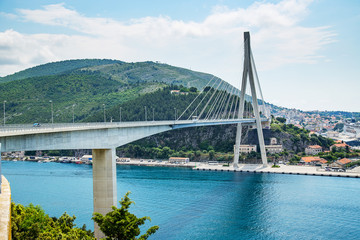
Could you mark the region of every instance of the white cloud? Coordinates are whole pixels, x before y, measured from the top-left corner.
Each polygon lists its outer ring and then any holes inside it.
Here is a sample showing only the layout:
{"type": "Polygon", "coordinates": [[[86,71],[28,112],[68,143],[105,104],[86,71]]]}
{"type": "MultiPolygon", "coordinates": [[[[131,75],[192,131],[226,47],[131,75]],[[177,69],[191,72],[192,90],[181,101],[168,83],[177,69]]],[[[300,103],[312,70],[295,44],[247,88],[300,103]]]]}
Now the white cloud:
{"type": "Polygon", "coordinates": [[[313,1],[305,0],[285,0],[276,4],[263,2],[257,2],[246,8],[230,9],[224,6],[214,7],[213,11],[207,18],[200,22],[174,20],[167,16],[147,17],[121,22],[112,19],[88,17],[62,4],[48,5],[36,10],[18,9],[18,15],[23,21],[55,27],[59,26],[77,32],[77,34],[26,34],[11,30],[0,32],[0,56],[8,56],[0,60],[0,75],[4,75],[36,65],[52,61],[79,58],[109,58],[127,61],[144,61],[148,60],[159,61],[196,70],[212,73],[232,83],[238,80],[241,73],[240,69],[242,56],[241,48],[243,32],[249,30],[252,36],[252,46],[259,69],[273,69],[291,63],[315,63],[323,57],[318,52],[323,46],[334,41],[334,36],[329,27],[324,26],[314,27],[303,27],[300,23],[307,14],[309,4],[313,1]]]}

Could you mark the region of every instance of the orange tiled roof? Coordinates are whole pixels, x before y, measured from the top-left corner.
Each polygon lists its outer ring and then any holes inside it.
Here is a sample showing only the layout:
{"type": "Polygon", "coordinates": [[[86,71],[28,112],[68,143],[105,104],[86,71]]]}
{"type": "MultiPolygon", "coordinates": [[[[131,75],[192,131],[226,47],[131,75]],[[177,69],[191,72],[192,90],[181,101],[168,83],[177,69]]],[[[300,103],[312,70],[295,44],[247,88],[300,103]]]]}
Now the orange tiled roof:
{"type": "Polygon", "coordinates": [[[341,159],[337,161],[339,164],[344,165],[351,162],[352,161],[346,158],[342,158],[344,159],[341,159]]]}
{"type": "Polygon", "coordinates": [[[321,148],[322,150],[322,147],[318,145],[309,145],[308,148],[317,149],[321,148]]]}
{"type": "Polygon", "coordinates": [[[313,162],[316,161],[321,161],[321,158],[319,157],[314,157],[311,156],[307,157],[303,157],[300,159],[307,163],[313,162]]]}
{"type": "Polygon", "coordinates": [[[327,160],[323,159],[322,159],[319,161],[323,164],[327,163],[327,160]]]}
{"type": "Polygon", "coordinates": [[[331,146],[333,147],[342,148],[346,148],[344,147],[349,146],[345,143],[337,143],[333,145],[331,146]]]}

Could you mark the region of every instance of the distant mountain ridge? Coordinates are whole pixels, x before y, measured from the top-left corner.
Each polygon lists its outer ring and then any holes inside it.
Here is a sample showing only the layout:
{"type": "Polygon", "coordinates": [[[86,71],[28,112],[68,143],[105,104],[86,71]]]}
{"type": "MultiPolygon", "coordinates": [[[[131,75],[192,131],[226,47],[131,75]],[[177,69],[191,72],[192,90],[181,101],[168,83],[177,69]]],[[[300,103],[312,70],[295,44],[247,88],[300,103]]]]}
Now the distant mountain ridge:
{"type": "Polygon", "coordinates": [[[53,75],[62,74],[78,69],[86,67],[117,63],[123,63],[119,60],[99,59],[77,59],[75,60],[68,60],[56,62],[48,63],[30,68],[26,69],[10,75],[4,77],[0,77],[0,82],[7,82],[32,77],[36,77],[53,75]]]}
{"type": "MultiPolygon", "coordinates": [[[[68,60],[49,63],[33,67],[4,77],[0,77],[0,83],[9,82],[34,77],[39,77],[63,74],[75,73],[79,74],[86,73],[92,73],[101,75],[103,77],[115,80],[122,83],[127,84],[153,82],[164,83],[169,85],[173,84],[178,85],[182,85],[186,87],[196,87],[200,89],[206,86],[210,79],[215,77],[213,75],[194,71],[161,63],[157,63],[149,61],[145,62],[141,62],[129,63],[118,60],[104,59],[79,59],[75,60],[68,60]]],[[[225,83],[223,88],[229,84],[225,83]]]]}

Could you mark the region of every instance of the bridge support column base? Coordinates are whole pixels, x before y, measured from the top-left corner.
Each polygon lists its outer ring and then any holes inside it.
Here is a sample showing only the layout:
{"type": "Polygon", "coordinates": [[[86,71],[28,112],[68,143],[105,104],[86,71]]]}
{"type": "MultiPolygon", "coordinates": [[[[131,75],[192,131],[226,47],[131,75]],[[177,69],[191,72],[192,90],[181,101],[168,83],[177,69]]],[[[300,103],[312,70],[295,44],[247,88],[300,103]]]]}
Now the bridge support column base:
{"type": "MultiPolygon", "coordinates": [[[[93,189],[94,211],[100,213],[104,215],[110,211],[112,206],[117,206],[117,199],[116,176],[116,168],[115,149],[92,149],[93,161],[93,189]]],[[[106,236],[101,232],[101,231],[96,223],[94,223],[94,230],[96,239],[100,239],[106,236]]]]}

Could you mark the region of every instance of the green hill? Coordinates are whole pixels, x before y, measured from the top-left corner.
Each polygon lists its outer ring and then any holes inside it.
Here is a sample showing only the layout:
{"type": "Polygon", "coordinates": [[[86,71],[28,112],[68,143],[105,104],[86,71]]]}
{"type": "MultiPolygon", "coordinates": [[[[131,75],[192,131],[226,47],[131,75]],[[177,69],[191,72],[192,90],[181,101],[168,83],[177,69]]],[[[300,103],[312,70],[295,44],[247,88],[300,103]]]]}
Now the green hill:
{"type": "Polygon", "coordinates": [[[33,67],[4,77],[0,77],[0,82],[8,82],[16,80],[23,79],[31,77],[35,77],[52,75],[56,75],[66,73],[81,68],[94,66],[110,64],[116,63],[121,64],[121,61],[104,59],[103,60],[99,59],[84,59],[82,60],[69,60],[57,62],[49,63],[33,67]]]}
{"type": "MultiPolygon", "coordinates": [[[[182,68],[171,66],[166,64],[150,62],[151,61],[146,62],[128,63],[117,60],[101,59],[83,59],[81,60],[69,60],[44,64],[21,71],[4,77],[0,77],[0,83],[8,82],[33,77],[38,77],[74,73],[81,74],[86,73],[98,74],[103,77],[108,78],[127,84],[153,82],[159,82],[168,84],[181,85],[188,87],[193,86],[200,89],[204,87],[214,76],[206,73],[197,72],[182,68]]],[[[229,86],[225,82],[224,87],[229,86]]]]}
{"type": "MultiPolygon", "coordinates": [[[[160,82],[165,83],[169,85],[182,85],[186,87],[194,87],[201,89],[206,86],[206,85],[213,76],[209,74],[198,72],[192,71],[187,69],[176,67],[165,64],[150,62],[139,62],[137,63],[117,63],[95,66],[79,69],[79,71],[86,71],[95,72],[123,83],[135,83],[156,82],[160,82]]],[[[226,83],[225,86],[229,86],[226,83]]]]}
{"type": "MultiPolygon", "coordinates": [[[[92,116],[103,112],[103,104],[105,104],[106,111],[128,101],[133,100],[144,94],[153,92],[166,86],[173,85],[202,88],[215,76],[163,64],[151,62],[129,63],[113,60],[86,59],[84,60],[71,60],[45,64],[10,75],[0,79],[0,102],[6,101],[6,120],[7,124],[22,123],[31,123],[35,122],[46,123],[51,122],[51,105],[49,101],[53,101],[54,117],[54,122],[71,122],[73,113],[76,122],[90,120],[92,116]]],[[[229,86],[225,82],[224,87],[229,86]]]]}
{"type": "Polygon", "coordinates": [[[50,100],[53,102],[54,116],[54,122],[71,122],[73,106],[74,104],[74,111],[75,121],[80,121],[103,109],[103,103],[107,108],[135,98],[142,94],[153,91],[166,85],[160,83],[124,84],[117,81],[105,78],[97,74],[74,74],[69,74],[28,78],[0,84],[0,95],[2,100],[6,100],[6,109],[7,123],[31,123],[36,122],[43,123],[47,123],[51,121],[51,107],[50,100]]]}

